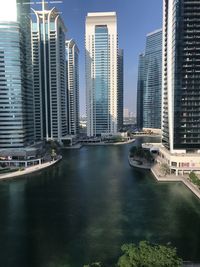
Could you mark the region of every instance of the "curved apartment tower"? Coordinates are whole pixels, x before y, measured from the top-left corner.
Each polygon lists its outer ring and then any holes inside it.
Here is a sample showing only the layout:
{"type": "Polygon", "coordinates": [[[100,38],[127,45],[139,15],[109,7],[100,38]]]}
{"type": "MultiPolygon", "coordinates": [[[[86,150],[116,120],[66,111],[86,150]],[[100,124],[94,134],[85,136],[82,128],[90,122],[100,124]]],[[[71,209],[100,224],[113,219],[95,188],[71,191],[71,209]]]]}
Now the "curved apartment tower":
{"type": "Polygon", "coordinates": [[[87,136],[99,136],[102,134],[113,134],[117,132],[118,124],[118,81],[118,76],[117,72],[118,66],[118,52],[117,29],[117,20],[115,12],[100,12],[96,13],[88,13],[86,20],[85,45],[86,51],[86,88],[87,122],[87,136]]]}
{"type": "Polygon", "coordinates": [[[162,76],[162,29],[160,29],[155,31],[148,34],[146,38],[145,59],[144,71],[145,79],[144,83],[143,100],[143,128],[148,128],[161,129],[161,98],[162,76]]]}
{"type": "Polygon", "coordinates": [[[33,10],[34,14],[32,18],[32,48],[33,66],[34,88],[35,114],[35,134],[36,140],[54,140],[61,141],[62,137],[66,136],[67,132],[67,104],[66,81],[66,72],[65,49],[65,35],[66,29],[58,11],[54,8],[50,10],[44,9],[41,11],[37,11],[33,10]]]}
{"type": "Polygon", "coordinates": [[[139,59],[138,72],[137,95],[137,125],[139,129],[145,128],[149,129],[161,129],[161,98],[162,76],[162,29],[160,29],[150,33],[146,35],[146,44],[145,53],[139,55],[139,59]]]}

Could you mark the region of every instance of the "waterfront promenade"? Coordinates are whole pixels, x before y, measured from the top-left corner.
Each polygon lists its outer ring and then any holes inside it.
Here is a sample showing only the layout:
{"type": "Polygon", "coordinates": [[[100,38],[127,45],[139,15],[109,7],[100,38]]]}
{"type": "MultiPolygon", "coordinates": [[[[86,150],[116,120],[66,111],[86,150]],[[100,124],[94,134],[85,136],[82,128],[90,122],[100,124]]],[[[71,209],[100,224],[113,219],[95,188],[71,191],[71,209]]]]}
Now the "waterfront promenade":
{"type": "Polygon", "coordinates": [[[200,191],[197,186],[196,186],[191,182],[189,180],[187,176],[177,176],[172,174],[168,175],[163,175],[161,172],[158,164],[151,164],[146,162],[142,162],[142,164],[140,165],[136,163],[137,161],[132,158],[128,157],[128,159],[130,166],[141,169],[146,170],[150,170],[158,182],[180,182],[184,183],[200,200],[200,191]]]}
{"type": "Polygon", "coordinates": [[[114,146],[121,145],[125,145],[135,142],[135,139],[131,139],[123,142],[103,142],[105,141],[97,142],[83,142],[82,144],[85,146],[114,146]]]}
{"type": "Polygon", "coordinates": [[[159,166],[160,165],[156,164],[151,168],[151,171],[153,174],[156,180],[160,182],[181,182],[185,184],[185,186],[187,186],[200,200],[200,191],[197,186],[196,186],[191,182],[189,180],[187,176],[178,176],[170,174],[164,176],[160,171],[159,166]]]}
{"type": "Polygon", "coordinates": [[[164,175],[163,174],[160,170],[159,164],[156,163],[152,164],[145,161],[141,161],[141,159],[136,159],[129,157],[128,156],[129,165],[135,168],[146,170],[150,170],[158,182],[182,182],[186,186],[200,199],[200,192],[199,188],[190,181],[187,175],[181,176],[180,175],[178,176],[172,174],[164,175]],[[142,162],[142,164],[138,164],[137,161],[138,160],[142,162]]]}
{"type": "Polygon", "coordinates": [[[79,149],[83,147],[84,146],[112,146],[125,145],[135,142],[135,139],[129,139],[129,140],[122,142],[112,142],[108,143],[110,142],[101,141],[97,140],[99,141],[87,140],[83,140],[79,143],[71,146],[66,147],[62,147],[63,150],[72,149],[79,149]]]}
{"type": "Polygon", "coordinates": [[[11,179],[13,179],[22,176],[37,172],[44,169],[48,168],[54,165],[59,162],[62,158],[62,156],[60,156],[55,160],[49,161],[44,163],[29,167],[25,168],[26,169],[15,171],[17,172],[12,172],[8,173],[0,174],[0,180],[11,179]]]}

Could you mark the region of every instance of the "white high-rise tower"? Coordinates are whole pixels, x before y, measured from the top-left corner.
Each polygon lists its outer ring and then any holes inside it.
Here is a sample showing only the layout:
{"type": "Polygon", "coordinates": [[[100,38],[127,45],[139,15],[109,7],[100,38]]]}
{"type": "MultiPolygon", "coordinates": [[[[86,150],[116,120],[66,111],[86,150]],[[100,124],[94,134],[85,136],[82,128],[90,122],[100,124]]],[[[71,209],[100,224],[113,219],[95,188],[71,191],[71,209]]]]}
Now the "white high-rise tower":
{"type": "Polygon", "coordinates": [[[116,12],[100,12],[96,13],[88,13],[86,20],[85,45],[86,49],[86,93],[87,115],[87,136],[99,136],[102,134],[112,134],[117,132],[118,122],[118,81],[117,68],[118,70],[117,59],[118,52],[117,23],[116,12]]]}

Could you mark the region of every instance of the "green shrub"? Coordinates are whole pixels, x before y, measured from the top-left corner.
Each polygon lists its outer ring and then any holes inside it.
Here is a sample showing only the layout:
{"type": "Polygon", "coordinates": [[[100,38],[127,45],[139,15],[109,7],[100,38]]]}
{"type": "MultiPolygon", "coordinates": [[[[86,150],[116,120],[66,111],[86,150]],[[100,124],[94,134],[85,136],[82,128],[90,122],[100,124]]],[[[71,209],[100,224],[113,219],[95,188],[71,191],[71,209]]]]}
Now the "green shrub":
{"type": "Polygon", "coordinates": [[[192,172],[189,174],[189,178],[191,182],[199,187],[200,187],[200,180],[194,172],[192,172]]]}
{"type": "Polygon", "coordinates": [[[119,258],[117,266],[120,267],[165,267],[169,266],[178,267],[182,266],[182,260],[178,257],[176,253],[176,249],[168,246],[150,244],[149,242],[145,241],[141,241],[137,247],[135,244],[127,244],[123,245],[121,249],[122,249],[123,255],[119,258]]]}
{"type": "Polygon", "coordinates": [[[144,149],[140,146],[135,146],[131,147],[131,148],[129,152],[130,152],[130,157],[136,157],[146,159],[148,161],[152,161],[153,159],[153,157],[150,151],[151,150],[145,149],[144,149]]]}
{"type": "MultiPolygon", "coordinates": [[[[180,259],[177,255],[176,248],[173,248],[169,246],[160,245],[152,244],[146,241],[141,241],[138,246],[134,244],[125,244],[121,247],[122,253],[122,255],[118,260],[116,267],[181,267],[182,265],[182,259],[180,259]]],[[[105,266],[98,262],[87,265],[82,266],[84,267],[101,267],[105,266]]]]}

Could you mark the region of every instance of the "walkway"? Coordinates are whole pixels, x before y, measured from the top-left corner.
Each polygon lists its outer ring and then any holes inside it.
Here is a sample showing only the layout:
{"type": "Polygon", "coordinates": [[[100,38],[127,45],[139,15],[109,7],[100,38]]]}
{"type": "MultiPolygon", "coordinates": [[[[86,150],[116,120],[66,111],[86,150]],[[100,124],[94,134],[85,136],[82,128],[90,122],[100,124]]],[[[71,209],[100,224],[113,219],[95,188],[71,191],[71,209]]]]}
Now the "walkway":
{"type": "Polygon", "coordinates": [[[81,143],[85,146],[111,146],[124,145],[129,144],[135,142],[135,139],[130,139],[130,140],[122,142],[118,142],[114,143],[115,142],[111,143],[113,142],[108,143],[110,142],[103,142],[105,141],[99,142],[97,142],[95,143],[96,142],[92,143],[93,142],[88,143],[87,142],[83,143],[85,142],[81,143]]]}
{"type": "Polygon", "coordinates": [[[154,176],[157,180],[157,181],[162,182],[182,182],[197,196],[200,200],[200,191],[193,183],[188,180],[188,178],[182,176],[170,175],[163,176],[163,175],[160,171],[159,165],[157,164],[155,164],[151,169],[152,172],[154,176]]]}
{"type": "Polygon", "coordinates": [[[44,163],[29,167],[23,170],[9,173],[1,174],[0,175],[0,180],[15,178],[21,176],[33,173],[44,169],[54,165],[62,159],[62,156],[59,156],[58,159],[53,161],[44,163]]]}

